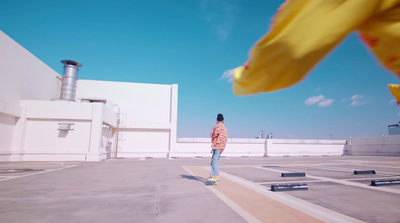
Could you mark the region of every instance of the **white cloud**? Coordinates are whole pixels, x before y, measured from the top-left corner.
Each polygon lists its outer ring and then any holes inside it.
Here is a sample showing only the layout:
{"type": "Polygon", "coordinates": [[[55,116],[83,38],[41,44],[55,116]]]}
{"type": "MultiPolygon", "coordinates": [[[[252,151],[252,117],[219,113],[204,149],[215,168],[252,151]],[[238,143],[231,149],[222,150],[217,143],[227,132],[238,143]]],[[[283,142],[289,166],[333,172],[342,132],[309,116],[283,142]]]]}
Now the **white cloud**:
{"type": "Polygon", "coordinates": [[[389,101],[388,104],[392,104],[397,102],[397,100],[395,99],[393,99],[389,101]]]}
{"type": "Polygon", "coordinates": [[[355,100],[359,100],[363,98],[363,96],[361,95],[356,95],[358,94],[354,95],[350,98],[354,101],[355,100]]]}
{"type": "Polygon", "coordinates": [[[398,112],[397,115],[400,116],[400,112],[398,112]]]}
{"type": "Polygon", "coordinates": [[[315,96],[308,98],[305,102],[306,105],[310,105],[315,104],[326,99],[325,98],[323,95],[318,95],[320,96],[315,96]]]}
{"type": "Polygon", "coordinates": [[[318,103],[318,106],[321,107],[326,107],[331,105],[334,101],[333,99],[327,99],[322,95],[317,95],[319,96],[314,96],[307,99],[305,102],[306,105],[312,105],[318,103]]]}
{"type": "Polygon", "coordinates": [[[234,70],[233,68],[232,70],[228,70],[224,72],[220,78],[220,80],[222,80],[226,79],[229,83],[233,82],[234,70]]]}
{"type": "Polygon", "coordinates": [[[317,105],[320,107],[324,107],[329,106],[335,101],[332,99],[327,99],[322,101],[317,105]]]}
{"type": "Polygon", "coordinates": [[[200,11],[199,13],[201,18],[208,23],[212,29],[212,31],[216,33],[220,41],[223,41],[227,39],[231,33],[235,25],[236,21],[237,13],[239,9],[238,1],[226,0],[215,1],[207,0],[201,0],[200,3],[200,11]]]}
{"type": "Polygon", "coordinates": [[[349,104],[352,106],[356,106],[365,104],[365,102],[357,101],[353,101],[349,104]]]}
{"type": "Polygon", "coordinates": [[[357,106],[366,104],[366,102],[360,100],[364,98],[363,97],[362,95],[355,94],[357,95],[353,95],[351,98],[351,102],[350,105],[353,106],[357,106]]]}

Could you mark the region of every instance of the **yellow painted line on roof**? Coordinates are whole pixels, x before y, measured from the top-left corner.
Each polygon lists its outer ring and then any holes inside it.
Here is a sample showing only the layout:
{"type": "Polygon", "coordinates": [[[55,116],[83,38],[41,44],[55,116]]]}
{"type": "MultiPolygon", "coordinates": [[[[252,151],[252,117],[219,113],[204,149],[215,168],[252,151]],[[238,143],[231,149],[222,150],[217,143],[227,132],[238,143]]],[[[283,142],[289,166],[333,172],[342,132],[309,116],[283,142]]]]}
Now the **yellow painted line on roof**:
{"type": "MultiPolygon", "coordinates": [[[[212,192],[230,207],[238,214],[248,222],[252,222],[256,223],[261,222],[252,215],[235,203],[222,193],[220,192],[212,186],[208,186],[207,188],[212,192]]],[[[205,180],[200,178],[195,174],[199,172],[199,170],[202,174],[204,171],[200,169],[202,168],[200,167],[183,167],[188,173],[194,177],[199,181],[205,184],[205,180]]]]}
{"type": "MultiPolygon", "coordinates": [[[[207,186],[211,191],[219,197],[229,206],[234,210],[248,222],[281,222],[302,223],[307,222],[311,223],[330,222],[336,222],[334,221],[326,221],[327,218],[319,219],[305,212],[289,206],[284,203],[262,193],[247,186],[241,182],[234,181],[231,176],[226,173],[221,172],[221,177],[222,177],[217,186],[207,186]]],[[[200,176],[208,176],[208,168],[193,166],[187,167],[186,165],[185,169],[193,176],[201,180],[200,176]]],[[[341,222],[345,222],[342,217],[341,222]]],[[[355,221],[346,221],[350,223],[355,221]]],[[[263,190],[267,190],[264,186],[263,190]]]]}

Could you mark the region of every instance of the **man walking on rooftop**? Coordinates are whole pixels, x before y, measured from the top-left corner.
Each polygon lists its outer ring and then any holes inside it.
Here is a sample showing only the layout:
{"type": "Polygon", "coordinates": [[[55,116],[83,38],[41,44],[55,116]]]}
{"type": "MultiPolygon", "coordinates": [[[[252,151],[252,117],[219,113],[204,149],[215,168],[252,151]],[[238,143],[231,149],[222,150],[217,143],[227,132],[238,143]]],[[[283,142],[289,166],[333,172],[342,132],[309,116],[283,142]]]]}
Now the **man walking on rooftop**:
{"type": "Polygon", "coordinates": [[[219,161],[221,153],[223,152],[226,146],[228,135],[226,127],[224,125],[224,118],[222,114],[218,114],[217,117],[217,121],[215,127],[212,129],[211,134],[212,148],[211,169],[210,177],[209,179],[215,180],[219,180],[219,161]]]}

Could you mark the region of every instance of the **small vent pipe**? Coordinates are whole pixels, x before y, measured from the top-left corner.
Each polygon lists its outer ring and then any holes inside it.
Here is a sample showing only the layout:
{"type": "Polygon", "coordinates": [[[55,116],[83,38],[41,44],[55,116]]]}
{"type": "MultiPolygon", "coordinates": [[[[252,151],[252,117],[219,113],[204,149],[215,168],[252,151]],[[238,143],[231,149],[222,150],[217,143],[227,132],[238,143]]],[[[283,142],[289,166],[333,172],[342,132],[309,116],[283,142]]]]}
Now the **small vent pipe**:
{"type": "Polygon", "coordinates": [[[62,60],[61,63],[64,64],[64,70],[62,78],[62,83],[60,97],[61,100],[75,101],[76,88],[78,72],[78,68],[82,66],[82,64],[78,62],[70,60],[62,60]]]}

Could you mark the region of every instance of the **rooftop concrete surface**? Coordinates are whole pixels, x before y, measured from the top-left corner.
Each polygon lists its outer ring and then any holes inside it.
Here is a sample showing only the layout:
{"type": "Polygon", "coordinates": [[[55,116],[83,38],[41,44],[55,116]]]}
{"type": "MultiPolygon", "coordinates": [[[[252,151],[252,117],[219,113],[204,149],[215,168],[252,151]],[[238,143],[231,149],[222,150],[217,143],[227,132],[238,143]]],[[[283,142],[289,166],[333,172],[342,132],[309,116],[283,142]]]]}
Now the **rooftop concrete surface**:
{"type": "Polygon", "coordinates": [[[209,173],[210,158],[111,159],[100,162],[87,163],[79,162],[0,162],[0,222],[61,222],[111,222],[115,223],[124,222],[380,222],[395,223],[400,222],[400,185],[374,187],[370,185],[371,180],[386,179],[400,179],[400,157],[382,157],[328,156],[330,157],[253,157],[231,158],[222,157],[220,161],[221,179],[217,186],[206,186],[204,183],[209,173]],[[269,189],[272,184],[287,184],[290,183],[306,183],[309,190],[273,192],[269,189]],[[281,177],[281,173],[304,172],[306,177],[281,177]],[[375,170],[377,174],[361,175],[352,174],[356,170],[375,170]]]}

